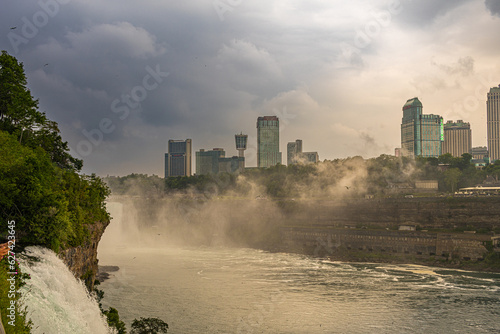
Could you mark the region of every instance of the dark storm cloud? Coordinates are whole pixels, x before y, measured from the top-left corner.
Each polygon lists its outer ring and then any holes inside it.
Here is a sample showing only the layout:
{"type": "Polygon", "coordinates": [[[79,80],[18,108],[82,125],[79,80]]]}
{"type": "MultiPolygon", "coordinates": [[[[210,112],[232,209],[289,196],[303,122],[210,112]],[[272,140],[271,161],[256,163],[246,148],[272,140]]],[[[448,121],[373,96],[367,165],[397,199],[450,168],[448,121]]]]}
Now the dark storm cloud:
{"type": "Polygon", "coordinates": [[[485,4],[489,11],[494,15],[500,16],[500,0],[485,0],[485,4]]]}

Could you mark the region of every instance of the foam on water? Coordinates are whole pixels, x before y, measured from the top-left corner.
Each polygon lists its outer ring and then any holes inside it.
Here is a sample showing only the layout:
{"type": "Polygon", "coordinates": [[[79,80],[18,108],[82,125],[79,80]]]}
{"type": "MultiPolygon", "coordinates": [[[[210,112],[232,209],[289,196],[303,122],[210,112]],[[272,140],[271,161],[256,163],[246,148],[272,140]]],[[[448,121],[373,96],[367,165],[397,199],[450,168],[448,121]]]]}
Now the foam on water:
{"type": "Polygon", "coordinates": [[[40,247],[28,247],[20,259],[22,271],[31,275],[31,279],[27,280],[27,284],[23,287],[24,303],[27,307],[28,316],[33,322],[33,328],[32,333],[36,333],[106,334],[113,333],[109,329],[100,311],[97,303],[88,293],[86,288],[82,282],[74,277],[59,257],[53,251],[40,247]],[[39,260],[34,260],[29,257],[34,257],[39,260]]]}

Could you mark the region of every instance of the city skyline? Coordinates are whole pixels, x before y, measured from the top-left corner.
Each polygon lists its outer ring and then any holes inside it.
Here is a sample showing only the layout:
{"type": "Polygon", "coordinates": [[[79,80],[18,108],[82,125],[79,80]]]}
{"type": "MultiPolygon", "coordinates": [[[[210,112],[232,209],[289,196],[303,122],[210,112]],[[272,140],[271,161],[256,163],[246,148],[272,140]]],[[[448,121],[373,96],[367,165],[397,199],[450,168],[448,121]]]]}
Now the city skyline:
{"type": "Polygon", "coordinates": [[[400,143],[401,104],[408,98],[418,96],[425,106],[426,113],[440,115],[446,120],[463,120],[471,124],[473,146],[487,146],[486,96],[490,88],[500,85],[500,46],[497,41],[500,28],[500,5],[490,0],[397,1],[363,0],[349,2],[273,1],[220,1],[227,6],[217,7],[212,1],[168,2],[146,1],[139,3],[129,1],[100,3],[89,1],[33,1],[7,2],[0,14],[0,48],[17,57],[24,65],[30,90],[47,116],[58,123],[64,140],[68,141],[72,154],[84,160],[84,173],[102,175],[126,175],[132,172],[163,175],[161,153],[166,151],[168,138],[192,138],[194,151],[209,147],[226,147],[228,155],[235,155],[233,133],[247,133],[249,146],[245,152],[246,166],[257,166],[255,120],[260,115],[276,115],[280,120],[280,146],[283,153],[287,143],[300,137],[324,160],[360,155],[366,158],[393,153],[400,143]]]}

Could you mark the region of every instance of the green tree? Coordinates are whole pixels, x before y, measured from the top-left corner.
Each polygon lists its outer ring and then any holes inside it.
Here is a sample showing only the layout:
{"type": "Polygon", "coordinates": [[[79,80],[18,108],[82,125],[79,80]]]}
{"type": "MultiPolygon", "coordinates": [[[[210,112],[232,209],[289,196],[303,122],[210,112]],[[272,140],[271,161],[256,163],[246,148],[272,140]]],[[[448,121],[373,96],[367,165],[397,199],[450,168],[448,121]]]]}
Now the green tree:
{"type": "Polygon", "coordinates": [[[32,148],[40,147],[48,153],[52,162],[56,163],[59,167],[69,169],[81,170],[82,166],[82,161],[73,157],[69,153],[68,143],[62,140],[59,129],[56,122],[49,120],[46,115],[38,110],[38,101],[33,98],[27,86],[27,81],[22,63],[19,63],[16,58],[10,55],[6,51],[2,51],[0,58],[0,129],[13,135],[19,143],[32,148]]]}
{"type": "Polygon", "coordinates": [[[117,334],[126,334],[126,327],[124,322],[120,320],[118,312],[115,308],[111,307],[110,306],[109,310],[103,312],[107,319],[107,322],[110,327],[116,328],[117,332],[117,334]]]}
{"type": "Polygon", "coordinates": [[[168,324],[160,319],[156,318],[145,318],[141,317],[140,320],[134,319],[132,325],[132,329],[129,334],[156,334],[167,333],[168,328],[168,324]]]}
{"type": "Polygon", "coordinates": [[[471,166],[471,162],[473,157],[472,155],[468,153],[463,153],[460,159],[460,169],[463,170],[471,166]]]}
{"type": "Polygon", "coordinates": [[[105,207],[105,200],[110,191],[99,177],[77,174],[83,163],[69,155],[67,143],[61,139],[57,123],[46,118],[45,114],[38,111],[38,104],[26,87],[27,83],[22,64],[3,50],[0,57],[0,231],[5,229],[8,220],[16,220],[17,244],[21,246],[34,245],[42,245],[57,251],[61,248],[80,245],[88,241],[89,233],[85,227],[99,221],[108,221],[109,217],[105,207]]]}
{"type": "Polygon", "coordinates": [[[451,192],[455,192],[458,183],[460,179],[461,174],[462,174],[460,170],[457,168],[452,168],[447,170],[443,173],[444,175],[444,181],[448,188],[451,189],[451,192]]]}
{"type": "Polygon", "coordinates": [[[444,164],[452,165],[450,164],[452,164],[455,158],[449,153],[448,153],[441,155],[438,159],[439,163],[444,164]]]}

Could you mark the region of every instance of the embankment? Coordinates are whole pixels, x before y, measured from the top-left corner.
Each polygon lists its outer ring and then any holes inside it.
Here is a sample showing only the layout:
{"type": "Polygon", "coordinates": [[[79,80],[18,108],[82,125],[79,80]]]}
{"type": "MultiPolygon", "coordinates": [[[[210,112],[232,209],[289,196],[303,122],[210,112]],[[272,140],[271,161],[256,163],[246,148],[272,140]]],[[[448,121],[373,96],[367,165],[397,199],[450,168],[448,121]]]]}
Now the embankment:
{"type": "Polygon", "coordinates": [[[495,235],[500,229],[500,197],[491,198],[434,198],[359,200],[341,203],[323,202],[312,203],[298,210],[298,214],[290,216],[286,226],[280,229],[282,251],[296,252],[318,256],[328,256],[334,260],[349,261],[365,261],[399,263],[414,263],[468,269],[492,271],[500,271],[499,250],[495,235]]]}

